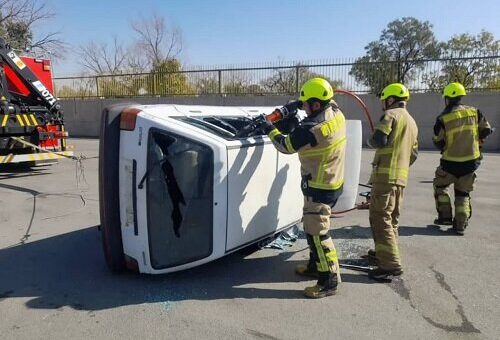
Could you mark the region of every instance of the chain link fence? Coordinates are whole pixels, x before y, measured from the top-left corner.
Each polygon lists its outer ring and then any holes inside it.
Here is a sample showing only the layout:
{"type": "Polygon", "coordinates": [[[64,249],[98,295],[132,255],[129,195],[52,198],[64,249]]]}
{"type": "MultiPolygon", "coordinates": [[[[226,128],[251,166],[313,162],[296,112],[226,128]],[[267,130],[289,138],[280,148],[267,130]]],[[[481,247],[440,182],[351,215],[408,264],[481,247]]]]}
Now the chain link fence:
{"type": "Polygon", "coordinates": [[[234,65],[211,67],[185,67],[182,71],[120,74],[72,77],[54,77],[55,93],[60,98],[105,98],[150,96],[194,95],[277,95],[298,93],[302,83],[313,77],[318,76],[328,79],[334,86],[359,93],[378,93],[382,87],[391,82],[399,81],[404,83],[414,92],[425,92],[440,91],[445,84],[452,81],[460,81],[471,91],[500,91],[500,55],[496,54],[486,56],[449,56],[436,59],[377,62],[356,62],[355,58],[318,61],[244,65],[234,65]]]}

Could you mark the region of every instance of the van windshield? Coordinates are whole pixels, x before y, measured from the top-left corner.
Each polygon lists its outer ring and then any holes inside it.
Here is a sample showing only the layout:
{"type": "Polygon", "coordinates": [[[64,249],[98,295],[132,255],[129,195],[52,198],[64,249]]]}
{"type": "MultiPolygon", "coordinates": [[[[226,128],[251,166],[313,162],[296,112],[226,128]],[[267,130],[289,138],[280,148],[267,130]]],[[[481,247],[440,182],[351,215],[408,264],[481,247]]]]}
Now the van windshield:
{"type": "Polygon", "coordinates": [[[149,240],[151,263],[154,269],[161,269],[179,265],[207,257],[212,253],[213,209],[213,154],[210,148],[186,138],[157,130],[152,130],[149,135],[148,150],[148,163],[147,194],[149,240]]]}

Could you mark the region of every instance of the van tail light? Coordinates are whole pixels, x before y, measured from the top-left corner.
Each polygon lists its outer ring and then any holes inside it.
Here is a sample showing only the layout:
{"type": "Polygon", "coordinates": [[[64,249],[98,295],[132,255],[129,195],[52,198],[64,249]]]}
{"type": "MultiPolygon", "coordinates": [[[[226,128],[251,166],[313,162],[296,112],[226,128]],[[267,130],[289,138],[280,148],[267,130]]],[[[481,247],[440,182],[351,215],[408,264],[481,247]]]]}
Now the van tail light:
{"type": "MultiPolygon", "coordinates": [[[[50,71],[51,69],[50,61],[48,60],[43,60],[41,61],[43,66],[43,71],[50,71]]],[[[36,59],[35,61],[37,61],[36,59]]]]}
{"type": "Polygon", "coordinates": [[[126,108],[121,112],[120,123],[120,129],[123,130],[132,131],[135,129],[137,116],[141,112],[139,109],[133,108],[126,108]]]}

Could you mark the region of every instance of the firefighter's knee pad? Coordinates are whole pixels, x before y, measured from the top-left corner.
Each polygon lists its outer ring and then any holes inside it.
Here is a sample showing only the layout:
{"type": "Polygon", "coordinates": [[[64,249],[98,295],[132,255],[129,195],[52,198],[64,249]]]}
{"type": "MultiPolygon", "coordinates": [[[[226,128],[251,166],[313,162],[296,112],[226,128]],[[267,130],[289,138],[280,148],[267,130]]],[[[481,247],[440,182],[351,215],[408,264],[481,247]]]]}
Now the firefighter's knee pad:
{"type": "Polygon", "coordinates": [[[451,201],[450,196],[447,194],[437,194],[439,195],[435,195],[435,198],[436,208],[440,219],[450,219],[452,218],[452,214],[451,201]]]}
{"type": "Polygon", "coordinates": [[[330,224],[331,209],[328,205],[320,203],[306,201],[304,206],[303,217],[303,224],[304,230],[307,234],[314,235],[325,235],[329,232],[330,224]]]}

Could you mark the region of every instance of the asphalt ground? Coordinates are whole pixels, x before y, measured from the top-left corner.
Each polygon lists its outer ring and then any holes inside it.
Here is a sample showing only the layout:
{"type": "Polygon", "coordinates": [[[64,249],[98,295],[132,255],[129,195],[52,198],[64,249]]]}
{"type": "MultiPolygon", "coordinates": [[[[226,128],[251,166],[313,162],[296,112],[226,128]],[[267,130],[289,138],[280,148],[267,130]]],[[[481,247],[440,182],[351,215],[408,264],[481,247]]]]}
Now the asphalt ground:
{"type": "MultiPolygon", "coordinates": [[[[412,168],[401,217],[400,240],[405,272],[401,278],[388,283],[375,283],[359,272],[344,269],[338,294],[321,300],[310,300],[303,297],[301,289],[315,282],[294,275],[294,266],[308,256],[306,241],[302,238],[285,250],[249,248],[198,268],[169,275],[154,276],[110,273],[104,261],[99,230],[97,164],[98,140],[73,139],[77,152],[88,156],[81,166],[70,160],[26,170],[18,167],[3,169],[0,173],[0,338],[5,339],[79,339],[86,338],[113,339],[360,339],[500,339],[500,225],[499,154],[486,154],[472,198],[473,216],[465,236],[461,237],[432,224],[435,216],[432,189],[432,178],[439,159],[437,152],[422,152],[412,168]]],[[[356,260],[373,245],[368,222],[368,211],[354,211],[333,220],[332,234],[342,260],[356,260]]],[[[363,150],[361,183],[368,179],[373,151],[363,150]]]]}

